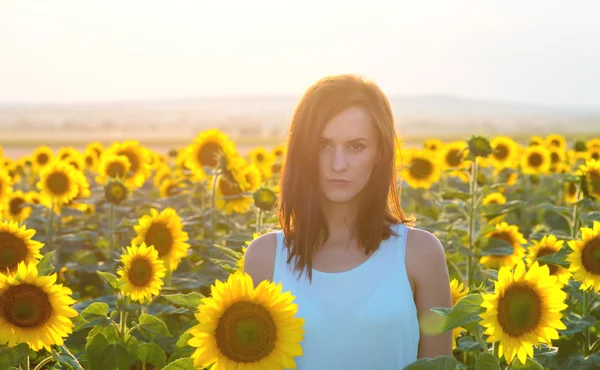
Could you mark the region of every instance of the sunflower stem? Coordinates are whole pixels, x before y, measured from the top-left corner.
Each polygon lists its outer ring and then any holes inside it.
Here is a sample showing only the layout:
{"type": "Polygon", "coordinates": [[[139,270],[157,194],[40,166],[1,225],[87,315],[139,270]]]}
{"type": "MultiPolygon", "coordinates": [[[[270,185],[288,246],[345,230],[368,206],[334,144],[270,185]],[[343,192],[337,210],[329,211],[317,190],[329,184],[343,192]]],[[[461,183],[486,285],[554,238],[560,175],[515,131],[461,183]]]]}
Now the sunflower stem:
{"type": "Polygon", "coordinates": [[[41,361],[34,369],[35,370],[39,370],[43,369],[44,366],[49,363],[54,359],[52,358],[54,357],[50,356],[41,361]]]}
{"type": "Polygon", "coordinates": [[[494,357],[499,358],[499,342],[494,342],[493,347],[493,353],[494,357]]]}
{"type": "Polygon", "coordinates": [[[29,370],[30,368],[30,359],[28,355],[23,361],[20,366],[22,370],[29,370]]]}
{"type": "Polygon", "coordinates": [[[470,200],[469,205],[470,209],[469,218],[469,250],[471,253],[467,255],[466,278],[466,286],[469,287],[472,280],[473,274],[472,258],[471,254],[474,249],[474,242],[475,216],[476,202],[477,180],[477,173],[478,169],[477,162],[477,157],[475,157],[472,162],[472,171],[470,181],[470,200]]]}
{"type": "Polygon", "coordinates": [[[165,288],[166,287],[171,287],[172,279],[172,271],[170,261],[166,260],[165,261],[166,273],[164,279],[165,288]]]}
{"type": "Polygon", "coordinates": [[[120,311],[120,329],[119,331],[122,338],[124,340],[127,328],[126,323],[127,316],[127,312],[123,311],[120,311]]]}
{"type": "Polygon", "coordinates": [[[262,210],[263,209],[259,208],[259,211],[257,215],[256,230],[257,233],[260,233],[260,231],[262,228],[262,210]]]}
{"type": "MultiPolygon", "coordinates": [[[[584,343],[583,354],[586,358],[590,353],[590,343],[591,345],[590,336],[590,328],[587,328],[584,333],[585,337],[584,343]]],[[[589,297],[588,292],[587,290],[583,292],[583,301],[582,318],[588,317],[589,313],[589,297]]]]}
{"type": "Polygon", "coordinates": [[[52,201],[51,206],[49,209],[50,214],[48,220],[47,245],[48,243],[49,251],[53,251],[54,249],[54,245],[53,241],[54,235],[53,237],[54,211],[54,201],[52,201]]]}
{"type": "Polygon", "coordinates": [[[211,211],[211,232],[210,239],[211,241],[210,246],[212,247],[214,243],[216,230],[215,223],[216,201],[216,192],[217,180],[220,174],[218,171],[214,173],[213,178],[212,190],[211,203],[212,208],[211,211]]]}
{"type": "Polygon", "coordinates": [[[109,248],[110,254],[114,253],[114,204],[110,203],[109,220],[109,248]]]}
{"type": "Polygon", "coordinates": [[[579,214],[579,205],[580,207],[578,200],[581,194],[581,186],[579,183],[577,186],[576,197],[576,201],[574,205],[573,206],[572,221],[571,230],[571,237],[574,238],[576,237],[578,232],[579,214]]]}
{"type": "MultiPolygon", "coordinates": [[[[76,357],[73,355],[65,345],[60,345],[61,351],[62,351],[68,355],[70,357],[71,357],[75,364],[79,365],[79,367],[83,369],[83,368],[76,357]]],[[[41,368],[39,369],[41,370],[41,368]]]]}

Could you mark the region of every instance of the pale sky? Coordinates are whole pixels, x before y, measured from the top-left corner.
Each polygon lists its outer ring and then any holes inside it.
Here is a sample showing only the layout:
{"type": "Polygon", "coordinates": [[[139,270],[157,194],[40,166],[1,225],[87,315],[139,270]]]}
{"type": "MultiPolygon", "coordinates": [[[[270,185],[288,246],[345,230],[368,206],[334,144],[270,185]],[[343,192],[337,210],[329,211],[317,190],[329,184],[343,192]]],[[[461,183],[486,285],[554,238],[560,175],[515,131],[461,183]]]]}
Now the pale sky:
{"type": "Polygon", "coordinates": [[[190,98],[215,95],[282,94],[300,94],[317,79],[327,74],[353,72],[372,78],[389,94],[424,95],[432,94],[531,103],[600,106],[600,0],[565,1],[561,0],[433,1],[424,0],[356,1],[308,0],[181,1],[175,0],[59,1],[0,0],[0,103],[21,102],[94,102],[172,98],[190,98]]]}

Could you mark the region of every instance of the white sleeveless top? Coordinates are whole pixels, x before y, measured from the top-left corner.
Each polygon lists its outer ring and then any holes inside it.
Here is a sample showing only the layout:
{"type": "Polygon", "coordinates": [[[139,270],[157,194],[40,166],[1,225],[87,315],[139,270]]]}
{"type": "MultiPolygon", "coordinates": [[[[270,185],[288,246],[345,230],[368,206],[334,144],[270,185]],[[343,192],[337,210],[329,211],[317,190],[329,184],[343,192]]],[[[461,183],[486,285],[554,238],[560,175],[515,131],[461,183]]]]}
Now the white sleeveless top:
{"type": "Polygon", "coordinates": [[[380,369],[391,370],[400,369],[416,360],[420,335],[416,308],[405,265],[406,238],[409,228],[403,224],[396,224],[391,227],[399,236],[392,235],[381,243],[378,249],[367,261],[348,271],[336,273],[323,272],[313,269],[312,285],[304,272],[298,281],[299,273],[293,270],[293,265],[287,265],[287,251],[283,242],[283,231],[277,231],[277,248],[273,278],[274,283],[282,283],[283,291],[290,291],[295,297],[294,303],[298,304],[298,312],[296,316],[305,319],[305,334],[302,342],[303,356],[296,357],[297,370],[351,370],[380,369]]]}

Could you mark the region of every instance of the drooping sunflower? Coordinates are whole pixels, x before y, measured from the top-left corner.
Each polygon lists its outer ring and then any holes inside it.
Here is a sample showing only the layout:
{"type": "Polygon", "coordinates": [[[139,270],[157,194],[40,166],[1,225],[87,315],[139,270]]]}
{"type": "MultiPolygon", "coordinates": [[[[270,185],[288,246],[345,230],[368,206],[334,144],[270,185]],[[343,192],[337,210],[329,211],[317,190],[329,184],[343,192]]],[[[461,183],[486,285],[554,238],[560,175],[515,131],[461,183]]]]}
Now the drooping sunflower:
{"type": "Polygon", "coordinates": [[[517,157],[518,153],[518,145],[511,138],[504,136],[496,136],[491,141],[491,145],[493,149],[493,153],[490,157],[492,164],[495,168],[506,168],[504,167],[512,168],[517,157]]]}
{"type": "Polygon", "coordinates": [[[204,167],[217,168],[220,164],[220,158],[223,156],[227,157],[235,155],[236,152],[235,147],[226,134],[216,129],[210,129],[198,134],[193,143],[186,149],[185,164],[192,171],[194,179],[203,180],[208,176],[204,167]]]}
{"type": "Polygon", "coordinates": [[[114,143],[105,153],[109,152],[116,155],[122,155],[128,158],[130,168],[124,178],[126,185],[132,189],[141,187],[144,183],[151,175],[151,171],[149,163],[149,159],[148,150],[137,141],[133,140],[129,140],[127,141],[114,143]]]}
{"type": "Polygon", "coordinates": [[[573,278],[578,281],[582,281],[581,289],[588,290],[593,289],[597,295],[600,290],[600,222],[594,220],[593,228],[584,227],[580,228],[581,234],[581,239],[568,242],[569,247],[573,250],[566,260],[570,263],[569,271],[573,273],[573,278]]]}
{"type": "Polygon", "coordinates": [[[76,171],[70,164],[60,161],[55,160],[43,168],[40,173],[40,179],[36,185],[43,195],[48,197],[57,205],[66,204],[75,198],[79,193],[82,187],[89,186],[86,179],[80,171],[76,171]]]}
{"type": "Polygon", "coordinates": [[[522,173],[525,174],[535,175],[548,173],[550,169],[550,155],[547,149],[541,146],[530,146],[525,149],[520,162],[522,173]]]}
{"type": "Polygon", "coordinates": [[[427,189],[429,188],[440,179],[441,171],[441,167],[433,158],[432,153],[426,150],[410,150],[405,153],[406,156],[402,159],[406,160],[406,169],[402,170],[401,177],[413,188],[418,188],[427,189]]]}
{"type": "Polygon", "coordinates": [[[160,213],[155,209],[151,209],[151,214],[143,216],[139,219],[138,224],[133,227],[137,234],[131,243],[138,245],[144,243],[148,246],[154,246],[158,253],[158,257],[166,262],[165,265],[172,271],[176,270],[182,258],[186,256],[189,248],[187,232],[183,232],[183,225],[179,217],[173,208],[167,208],[160,213]]]}
{"type": "MultiPolygon", "coordinates": [[[[464,283],[459,283],[457,279],[453,279],[450,283],[450,287],[452,302],[452,306],[455,306],[458,301],[463,297],[467,295],[469,291],[469,287],[464,287],[464,283]]],[[[452,345],[454,350],[456,347],[456,340],[464,329],[460,327],[452,329],[452,345]]]]}
{"type": "Polygon", "coordinates": [[[34,169],[38,172],[49,163],[53,160],[53,151],[50,147],[46,146],[40,146],[35,149],[32,156],[33,160],[33,165],[34,169]]]}
{"type": "Polygon", "coordinates": [[[513,253],[509,255],[486,255],[481,257],[480,261],[486,268],[497,269],[503,266],[508,267],[512,267],[519,261],[520,261],[525,254],[525,250],[523,246],[527,241],[520,232],[518,226],[514,225],[509,225],[505,222],[502,222],[496,225],[496,230],[492,231],[486,235],[486,237],[504,240],[513,247],[513,253]]]}
{"type": "Polygon", "coordinates": [[[32,211],[31,207],[27,207],[26,205],[29,201],[27,195],[20,190],[16,190],[4,198],[0,198],[0,210],[4,210],[3,211],[4,218],[15,221],[19,222],[23,221],[29,217],[32,211]]]}
{"type": "Polygon", "coordinates": [[[130,172],[131,165],[127,156],[123,155],[118,155],[111,152],[105,152],[101,158],[98,167],[98,176],[96,177],[96,181],[101,184],[105,184],[109,179],[120,179],[124,180],[130,172]]]}
{"type": "Polygon", "coordinates": [[[595,199],[600,200],[600,161],[588,160],[583,166],[582,164],[576,173],[584,177],[584,185],[583,190],[585,195],[591,198],[595,199]]]}
{"type": "Polygon", "coordinates": [[[564,183],[564,199],[567,204],[571,204],[576,202],[582,199],[583,197],[583,193],[580,194],[579,199],[577,196],[578,186],[577,182],[569,181],[564,183]]]}
{"type": "Polygon", "coordinates": [[[261,183],[261,175],[258,169],[253,165],[233,165],[217,179],[216,190],[216,205],[218,209],[229,215],[233,213],[244,213],[248,211],[253,203],[253,198],[251,192],[258,189],[261,183]]]}
{"type": "Polygon", "coordinates": [[[0,274],[14,273],[17,269],[18,264],[21,262],[30,263],[28,262],[37,263],[42,257],[40,250],[44,244],[40,242],[31,239],[37,232],[33,229],[27,229],[25,225],[20,226],[16,221],[0,221],[0,274]]]}
{"type": "Polygon", "coordinates": [[[282,285],[265,280],[254,288],[251,277],[245,273],[236,273],[229,276],[227,282],[216,281],[211,287],[211,297],[202,299],[203,303],[199,307],[195,316],[200,322],[189,331],[194,336],[187,342],[191,346],[197,348],[191,356],[194,360],[194,366],[201,368],[213,364],[212,369],[296,369],[294,358],[303,354],[300,343],[303,339],[304,331],[304,319],[295,317],[298,308],[296,304],[292,303],[295,298],[290,292],[282,292],[282,285]]]}
{"type": "MultiPolygon", "coordinates": [[[[559,240],[553,235],[546,235],[539,241],[533,239],[533,245],[528,248],[528,252],[526,260],[528,267],[531,267],[536,260],[536,258],[556,253],[564,246],[564,240],[559,240]]],[[[557,282],[563,285],[567,284],[570,278],[571,274],[567,269],[561,266],[552,264],[547,264],[544,262],[536,261],[541,265],[547,265],[549,269],[549,273],[557,277],[557,282]]]]}
{"type": "Polygon", "coordinates": [[[557,330],[565,330],[565,326],[561,321],[563,310],[568,307],[565,303],[567,295],[556,282],[557,277],[549,274],[548,266],[541,266],[536,262],[526,271],[524,263],[520,260],[512,272],[512,268],[502,267],[498,274],[498,281],[494,282],[495,290],[492,294],[483,294],[484,301],[481,306],[487,310],[479,315],[482,319],[481,324],[485,329],[484,334],[489,336],[487,342],[492,343],[499,342],[498,353],[500,357],[504,356],[509,364],[516,356],[524,365],[528,356],[533,358],[533,346],[542,343],[551,344],[551,340],[559,338],[557,330]]]}
{"type": "Polygon", "coordinates": [[[57,275],[53,274],[49,276],[38,276],[38,271],[35,263],[18,263],[16,274],[7,276],[0,273],[0,343],[5,344],[11,347],[21,343],[27,343],[33,351],[38,351],[44,348],[51,352],[51,345],[64,345],[64,339],[71,333],[74,326],[70,318],[77,316],[78,312],[69,306],[77,302],[71,298],[72,291],[68,288],[56,283],[57,275]]]}
{"type": "Polygon", "coordinates": [[[127,247],[126,252],[121,256],[121,260],[123,267],[117,271],[122,283],[121,289],[124,294],[131,297],[131,299],[140,303],[151,301],[153,296],[159,295],[164,283],[162,279],[166,274],[166,269],[163,260],[159,259],[158,253],[154,247],[149,247],[144,242],[140,246],[132,245],[127,247]]]}
{"type": "Polygon", "coordinates": [[[564,151],[565,151],[567,146],[565,138],[561,135],[557,134],[551,134],[547,136],[545,140],[545,144],[547,148],[558,148],[564,151]]]}

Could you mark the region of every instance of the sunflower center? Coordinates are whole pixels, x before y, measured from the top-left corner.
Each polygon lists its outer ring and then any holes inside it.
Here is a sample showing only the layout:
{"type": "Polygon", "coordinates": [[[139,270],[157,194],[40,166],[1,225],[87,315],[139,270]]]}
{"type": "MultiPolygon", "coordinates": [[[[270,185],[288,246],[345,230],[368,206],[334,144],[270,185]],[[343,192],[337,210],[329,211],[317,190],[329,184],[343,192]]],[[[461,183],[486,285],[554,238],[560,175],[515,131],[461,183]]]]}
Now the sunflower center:
{"type": "Polygon", "coordinates": [[[556,147],[560,147],[561,146],[561,142],[558,140],[555,139],[551,140],[551,145],[556,147]]]}
{"type": "Polygon", "coordinates": [[[25,199],[24,199],[20,197],[16,197],[12,199],[11,199],[9,203],[9,209],[11,214],[14,215],[19,215],[19,214],[23,208],[23,204],[25,203],[25,199]]]}
{"type": "Polygon", "coordinates": [[[69,189],[70,181],[67,175],[61,172],[52,172],[48,177],[46,181],[48,187],[52,194],[59,195],[66,193],[69,189]]]}
{"type": "Polygon", "coordinates": [[[416,158],[411,161],[410,173],[412,177],[419,179],[427,179],[432,174],[433,170],[433,164],[429,160],[421,158],[416,158]]]}
{"type": "Polygon", "coordinates": [[[600,275],[600,237],[596,237],[588,242],[583,249],[582,254],[582,263],[586,270],[591,273],[596,275],[600,275]]]}
{"type": "MultiPolygon", "coordinates": [[[[556,253],[557,251],[551,248],[543,247],[545,248],[540,248],[540,249],[537,254],[536,257],[541,257],[552,254],[556,253]]],[[[544,262],[539,261],[540,265],[547,265],[549,269],[549,273],[554,276],[558,271],[558,266],[553,264],[548,264],[544,262]]]]}
{"type": "Polygon", "coordinates": [[[10,286],[4,293],[0,295],[0,314],[3,319],[15,326],[22,328],[35,328],[44,324],[50,317],[52,313],[52,307],[48,295],[40,288],[34,285],[26,283],[15,286],[10,286]]]}
{"type": "Polygon", "coordinates": [[[571,196],[576,196],[577,190],[577,184],[573,182],[570,182],[568,186],[568,195],[571,196]]]}
{"type": "Polygon", "coordinates": [[[263,162],[265,158],[263,154],[262,153],[258,153],[256,156],[257,163],[258,162],[263,162]]]}
{"type": "Polygon", "coordinates": [[[38,164],[40,165],[44,165],[48,163],[49,159],[49,157],[47,153],[41,153],[37,155],[36,159],[38,164]]]}
{"type": "Polygon", "coordinates": [[[280,163],[274,163],[272,166],[272,172],[275,174],[279,174],[281,170],[282,167],[280,163]]]}
{"type": "Polygon", "coordinates": [[[446,161],[448,165],[452,167],[456,167],[460,165],[462,158],[459,154],[459,150],[457,149],[450,149],[446,156],[446,161]]]}
{"type": "Polygon", "coordinates": [[[552,152],[551,155],[551,163],[555,164],[560,162],[560,157],[557,152],[552,152]]]}
{"type": "Polygon", "coordinates": [[[87,166],[92,166],[94,162],[94,157],[93,159],[90,155],[86,156],[85,161],[87,166]]]}
{"type": "Polygon", "coordinates": [[[145,238],[145,242],[147,246],[154,246],[158,253],[159,257],[162,257],[169,254],[173,246],[173,237],[170,231],[166,225],[162,223],[153,223],[149,228],[146,234],[145,238]]]}
{"type": "Polygon", "coordinates": [[[137,156],[133,153],[127,150],[125,150],[120,153],[119,154],[127,157],[131,166],[130,170],[131,170],[132,173],[137,173],[140,167],[140,162],[137,156]]]}
{"type": "Polygon", "coordinates": [[[224,196],[232,196],[240,194],[242,191],[240,187],[236,181],[229,176],[225,176],[219,179],[219,187],[222,192],[224,196]]]}
{"type": "Polygon", "coordinates": [[[541,154],[537,153],[532,153],[528,158],[528,164],[533,167],[537,168],[538,167],[543,163],[543,158],[541,154]]]}
{"type": "Polygon", "coordinates": [[[489,237],[505,241],[512,246],[513,246],[513,250],[516,244],[514,238],[509,233],[505,232],[495,232],[489,237]]]}
{"type": "Polygon", "coordinates": [[[149,261],[145,258],[136,258],[132,260],[128,275],[129,280],[134,286],[139,287],[145,287],[151,280],[153,276],[153,270],[151,265],[149,261]]]}
{"type": "Polygon", "coordinates": [[[109,163],[106,169],[106,172],[108,176],[112,178],[116,178],[118,177],[123,178],[125,174],[125,167],[122,163],[118,162],[112,162],[110,163],[109,163]]]}
{"type": "Polygon", "coordinates": [[[24,240],[6,231],[0,231],[0,271],[5,272],[7,268],[12,271],[17,267],[19,262],[24,261],[27,255],[27,246],[24,240]]]}
{"type": "Polygon", "coordinates": [[[509,153],[509,151],[505,144],[498,144],[495,148],[494,157],[499,160],[503,160],[506,159],[509,153]]]}
{"type": "Polygon", "coordinates": [[[118,199],[121,199],[124,195],[125,192],[123,188],[120,184],[113,184],[110,189],[110,194],[114,197],[118,199]]]}
{"type": "Polygon", "coordinates": [[[275,150],[274,154],[279,158],[282,157],[283,153],[284,152],[280,149],[276,149],[278,150],[275,150]]]}
{"type": "Polygon", "coordinates": [[[528,285],[514,283],[507,288],[503,297],[501,297],[498,303],[498,321],[504,332],[513,337],[517,337],[536,328],[541,318],[541,309],[542,304],[540,296],[533,288],[528,285]]]}
{"type": "Polygon", "coordinates": [[[600,151],[595,151],[597,152],[592,152],[590,156],[592,159],[596,160],[600,160],[600,151]]]}
{"type": "Polygon", "coordinates": [[[218,163],[218,154],[223,151],[221,147],[218,143],[212,142],[208,142],[203,144],[197,154],[197,159],[200,164],[204,166],[216,167],[218,163]]]}
{"type": "Polygon", "coordinates": [[[277,339],[277,327],[269,311],[262,306],[258,304],[250,302],[236,302],[231,305],[223,314],[219,320],[215,333],[217,346],[225,356],[237,362],[256,362],[266,357],[274,350],[277,339]]]}
{"type": "Polygon", "coordinates": [[[588,174],[588,178],[587,178],[589,186],[590,192],[591,193],[597,196],[600,195],[600,171],[593,171],[588,174]]]}

